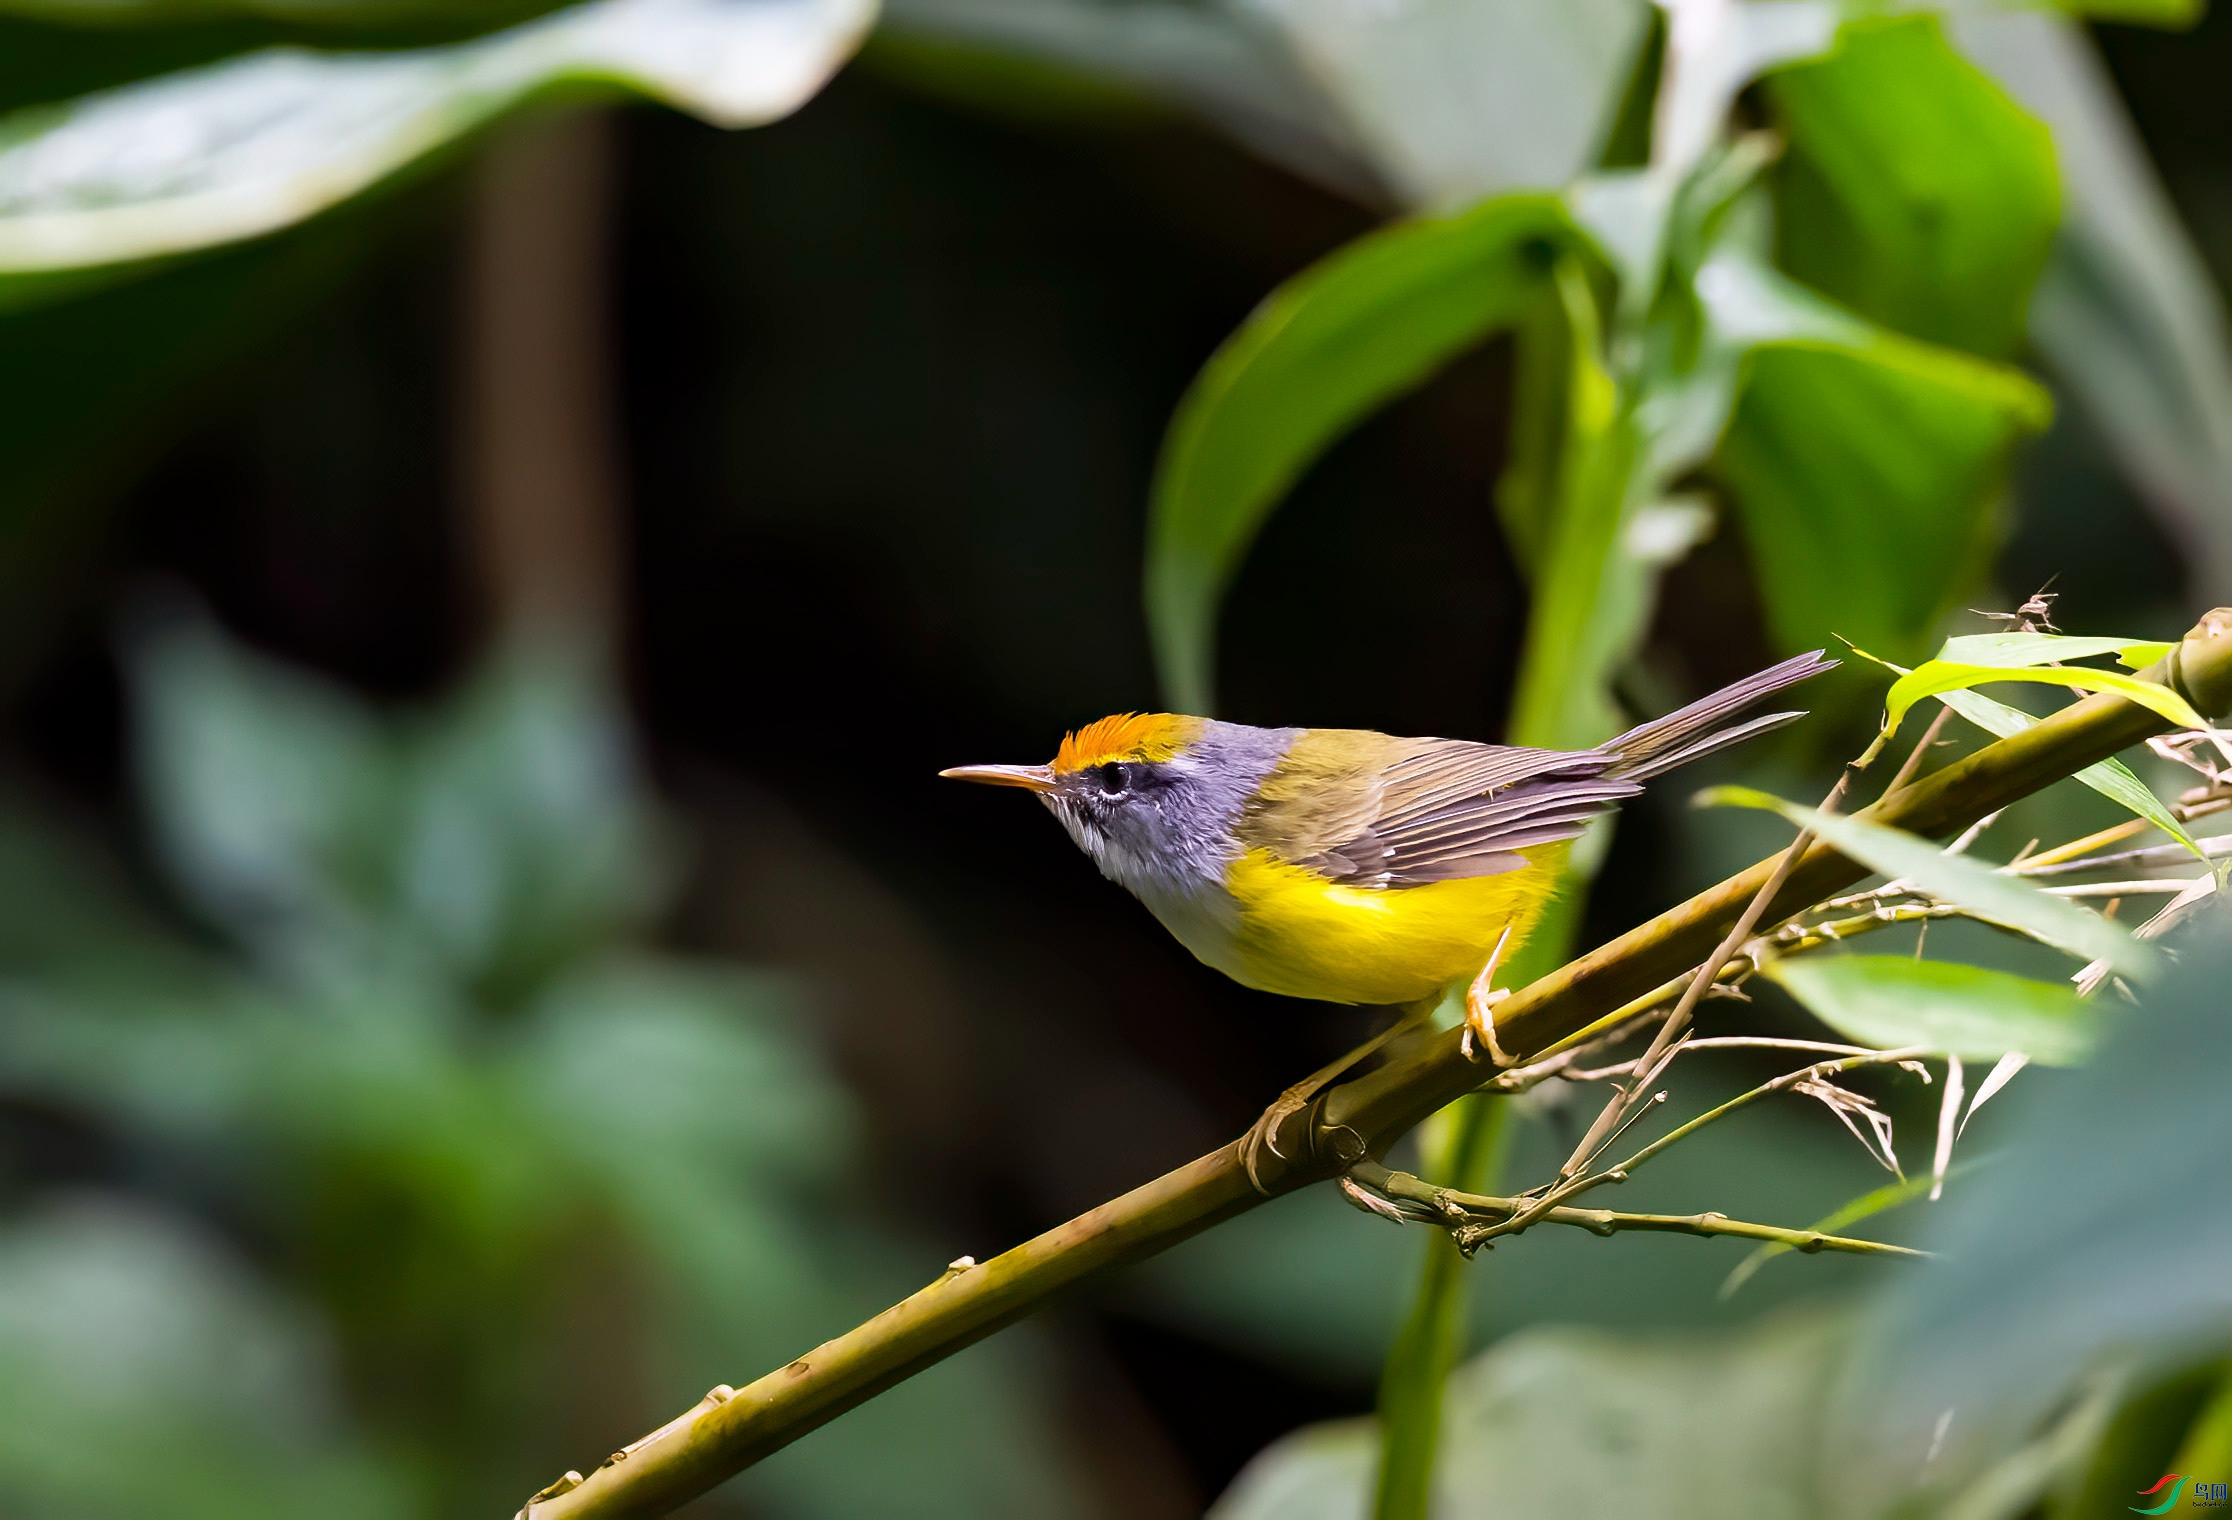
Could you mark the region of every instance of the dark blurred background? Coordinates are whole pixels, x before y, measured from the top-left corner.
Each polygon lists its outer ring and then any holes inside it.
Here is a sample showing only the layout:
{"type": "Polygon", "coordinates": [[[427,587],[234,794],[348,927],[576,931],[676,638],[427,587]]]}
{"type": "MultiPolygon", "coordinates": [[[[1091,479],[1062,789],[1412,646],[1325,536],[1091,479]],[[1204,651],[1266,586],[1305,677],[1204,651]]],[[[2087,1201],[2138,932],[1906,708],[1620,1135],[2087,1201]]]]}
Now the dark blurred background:
{"type": "MultiPolygon", "coordinates": [[[[681,891],[650,933],[672,949],[796,973],[811,1031],[865,1116],[863,1196],[908,1239],[922,1281],[955,1253],[987,1255],[1237,1134],[1280,1088],[1361,1033],[1365,1014],[1253,995],[1200,968],[1023,798],[940,784],[941,765],[1045,758],[1066,726],[1158,702],[1137,594],[1147,483],[1172,405],[1204,359],[1269,288],[1383,214],[1285,174],[1174,115],[1077,101],[998,107],[879,43],[796,116],[759,132],[726,134],[647,107],[511,123],[498,141],[595,161],[573,177],[605,259],[584,286],[611,362],[581,447],[612,462],[608,604],[627,704],[679,843],[681,891]]],[[[479,157],[457,156],[282,243],[222,253],[14,324],[16,431],[62,428],[71,397],[98,396],[131,424],[14,514],[1,564],[6,765],[18,790],[147,883],[117,629],[144,598],[190,592],[236,640],[385,704],[425,705],[463,676],[503,619],[508,543],[477,504],[475,241],[495,192],[479,157]],[[144,324],[196,287],[226,361],[173,384],[144,324]]],[[[1487,505],[1503,454],[1509,354],[1492,346],[1359,430],[1312,471],[1248,563],[1224,620],[1226,717],[1494,738],[1508,702],[1525,597],[1487,505]]],[[[1270,1438],[1307,1420],[1369,1409],[1377,1357],[1407,1295],[1416,1242],[1312,1193],[1061,1308],[1037,1352],[1071,1492],[1089,1514],[1191,1516],[1270,1438]]],[[[1995,594],[2008,606],[2049,578],[2087,627],[2174,633],[2187,588],[2073,407],[2026,457],[1995,594]]],[[[1738,1315],[1849,1280],[1848,1263],[1802,1261],[1723,1306],[1699,1241],[1526,1241],[1481,1263],[1483,1329],[1558,1317],[1659,1325],[1738,1315]]],[[[2182,208],[2220,272],[2232,253],[2232,127],[2221,106],[2232,28],[2221,12],[2186,36],[2099,28],[2100,42],[2182,208]]],[[[1768,660],[1737,535],[1724,532],[1669,577],[1650,667],[1671,693],[1696,693],[1768,660]]],[[[1589,912],[1591,936],[1629,924],[1707,873],[1667,796],[1630,810],[1589,912]]],[[[1766,1207],[1866,1183],[1866,1165],[1817,1115],[1764,1115],[1715,1144],[1777,1159],[1746,1183],[1766,1207]]],[[[121,1181],[134,1164],[67,1112],[19,1103],[1,1115],[13,1189],[121,1181]]],[[[517,1493],[638,1432],[626,1401],[508,1475],[517,1493]]],[[[798,1322],[797,1349],[844,1326],[798,1322]]]]}

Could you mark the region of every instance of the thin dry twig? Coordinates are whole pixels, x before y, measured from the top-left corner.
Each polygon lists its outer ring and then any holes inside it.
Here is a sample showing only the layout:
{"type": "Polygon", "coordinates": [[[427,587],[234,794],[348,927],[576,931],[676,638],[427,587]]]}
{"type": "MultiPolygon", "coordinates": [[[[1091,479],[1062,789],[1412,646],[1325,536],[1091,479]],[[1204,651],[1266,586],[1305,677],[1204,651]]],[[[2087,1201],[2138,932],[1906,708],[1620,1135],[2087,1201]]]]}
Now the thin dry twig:
{"type": "MultiPolygon", "coordinates": [[[[1344,1197],[1361,1209],[1398,1223],[1427,1223],[1447,1229],[1461,1250],[1469,1256],[1487,1244],[1482,1222],[1498,1223],[1527,1207],[1527,1200],[1464,1193],[1431,1185],[1408,1173],[1391,1171],[1375,1163],[1360,1163],[1340,1180],[1344,1197]]],[[[1923,1258],[1931,1253],[1886,1243],[1737,1220],[1714,1211],[1689,1215],[1642,1214],[1556,1206],[1540,1216],[1540,1222],[1583,1228],[1601,1236],[1637,1231],[1745,1238],[1776,1243],[1807,1253],[1830,1251],[1890,1257],[1923,1258]]]]}

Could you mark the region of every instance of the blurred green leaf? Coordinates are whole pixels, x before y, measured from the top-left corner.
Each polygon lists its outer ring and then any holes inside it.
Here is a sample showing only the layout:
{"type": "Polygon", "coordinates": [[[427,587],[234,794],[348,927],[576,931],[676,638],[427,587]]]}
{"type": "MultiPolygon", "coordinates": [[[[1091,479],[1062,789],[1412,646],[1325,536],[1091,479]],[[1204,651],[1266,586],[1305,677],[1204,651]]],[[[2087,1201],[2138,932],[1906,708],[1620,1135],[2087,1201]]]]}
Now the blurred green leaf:
{"type": "MultiPolygon", "coordinates": [[[[897,1239],[856,1201],[858,1113],[802,1036],[802,990],[785,980],[619,950],[658,897],[660,842],[616,707],[594,668],[549,645],[509,650],[438,707],[400,720],[234,646],[206,622],[179,613],[142,619],[132,646],[135,745],[174,866],[196,904],[258,953],[246,967],[186,944],[67,856],[34,822],[0,811],[0,901],[48,894],[50,913],[13,915],[0,939],[0,1095],[59,1111],[269,1244],[273,1270],[318,1308],[349,1369],[352,1414],[384,1453],[375,1475],[406,1473],[433,1496],[415,1512],[484,1513],[550,1459],[533,1437],[594,1417],[637,1426],[674,1396],[794,1355],[920,1283],[944,1257],[897,1239]],[[591,1311],[611,1346],[583,1353],[579,1317],[591,1311]]],[[[751,1503],[806,1520],[1064,1516],[1078,1503],[1025,1340],[965,1357],[753,1474],[751,1503]]],[[[227,1498],[229,1478],[179,1462],[180,1506],[54,1511],[57,1520],[88,1514],[327,1513],[227,1498]]],[[[64,1406],[54,1463],[81,1462],[95,1440],[64,1406]]],[[[8,1282],[0,1232],[0,1340],[12,1314],[45,1312],[8,1282]]],[[[0,1441],[0,1492],[39,1464],[0,1441]]]]}
{"type": "MultiPolygon", "coordinates": [[[[2202,849],[2185,826],[2136,774],[2120,760],[2111,757],[2077,772],[2072,778],[2164,831],[2199,856],[2202,849]]],[[[1971,690],[1958,690],[1938,694],[1938,700],[1972,723],[1998,737],[2008,737],[2037,723],[2036,717],[1971,690]]]]}
{"type": "MultiPolygon", "coordinates": [[[[851,51],[873,16],[872,0],[597,0],[484,39],[442,48],[351,54],[274,49],[0,119],[0,272],[31,273],[149,260],[270,232],[325,210],[540,92],[566,87],[631,90],[733,127],[782,117],[810,97],[851,51]]],[[[35,282],[0,285],[0,301],[40,297],[47,287],[35,282]]]]}
{"type": "Polygon", "coordinates": [[[417,935],[438,946],[476,992],[500,1004],[528,993],[580,949],[626,933],[645,923],[667,897],[670,855],[659,818],[647,804],[624,720],[586,650],[546,640],[519,643],[498,653],[465,687],[415,725],[408,737],[396,888],[398,914],[417,935]]]}
{"type": "Polygon", "coordinates": [[[1965,856],[1951,855],[1919,837],[1849,816],[1823,813],[1746,787],[1722,786],[1698,794],[1700,804],[1745,806],[1776,811],[1856,862],[1887,877],[1907,881],[1934,898],[1960,906],[2090,960],[2099,959],[2128,974],[2142,976],[2160,968],[2159,953],[2111,921],[1965,856]]]}
{"type": "Polygon", "coordinates": [[[408,725],[389,724],[340,691],[249,654],[190,612],[148,615],[128,643],[143,790],[172,871],[200,907],[252,948],[301,969],[327,961],[359,971],[367,959],[398,952],[447,965],[464,988],[501,1006],[528,995],[570,955],[639,925],[662,900],[666,875],[658,822],[644,805],[625,730],[583,653],[552,643],[506,649],[443,706],[408,725]]]}
{"type": "MultiPolygon", "coordinates": [[[[1514,1336],[1460,1369],[1449,1382],[1434,1512],[1448,1520],[1568,1514],[1610,1495],[1620,1514],[1650,1520],[1829,1513],[1819,1438],[1829,1388],[1848,1332],[1840,1319],[1782,1314],[1736,1336],[1634,1337],[1571,1329],[1531,1330],[1514,1336]]],[[[1369,1421],[1305,1427],[1258,1456],[1211,1509],[1210,1520],[1346,1520],[1363,1515],[1377,1437],[1369,1421]]]]}
{"type": "Polygon", "coordinates": [[[1766,345],[1751,352],[1737,409],[1712,467],[1736,499],[1757,570],[1773,642],[1788,653],[1818,647],[1832,635],[1908,658],[1920,651],[1984,569],[1998,536],[1992,510],[2014,443],[2045,425],[2051,409],[2045,393],[2017,371],[1888,336],[1860,348],[1807,339],[1766,345]]]}
{"type": "Polygon", "coordinates": [[[317,680],[250,655],[193,614],[167,610],[149,613],[127,641],[140,788],[158,844],[174,879],[201,909],[253,947],[276,950],[281,942],[323,927],[365,923],[388,888],[388,855],[400,812],[399,754],[392,734],[355,700],[317,680]]]}
{"type": "Polygon", "coordinates": [[[2232,1347],[2232,1187],[2222,1160],[2232,1149],[2232,1105],[2223,1100],[2224,1073],[2232,1067],[2232,1021],[2225,1017],[2226,988],[2232,985],[2232,940],[2220,935],[2195,945],[2177,971],[2150,990],[2080,1083],[2031,1083],[2021,1094],[2002,1163],[1933,1214],[1936,1258],[1900,1282],[1872,1309],[1858,1342],[1868,1354],[1847,1395],[1838,1440],[1852,1497],[1877,1505],[1905,1498],[1911,1486],[1941,1497],[1987,1472],[2027,1441],[2086,1376],[2123,1367],[2143,1377],[2212,1362],[2232,1347]]]}
{"type": "Polygon", "coordinates": [[[2087,1059],[2099,1040],[2099,1007],[2079,997],[2067,983],[2049,983],[1970,965],[1902,956],[1820,954],[1772,958],[1760,970],[1832,1028],[1854,1042],[1880,1049],[1916,1047],[1982,1061],[2017,1051],[2044,1065],[2071,1065],[2087,1059]]]}
{"type": "Polygon", "coordinates": [[[2050,131],[1947,43],[1936,16],[1910,15],[1847,22],[1829,56],[1780,69],[1766,77],[1765,94],[1790,147],[1776,178],[1778,260],[1791,274],[1881,326],[1933,343],[2002,359],[2020,344],[2030,297],[2060,218],[2060,191],[2050,131]]]}
{"type": "Polygon", "coordinates": [[[0,1408],[0,1510],[30,1520],[126,1515],[155,1520],[291,1520],[304,1515],[369,1520],[419,1512],[420,1494],[342,1427],[344,1410],[314,1322],[266,1293],[218,1244],[174,1219],[116,1200],[88,1196],[41,1205],[0,1232],[0,1408]]]}
{"type": "Polygon", "coordinates": [[[1459,216],[1401,222],[1350,244],[1279,288],[1218,351],[1183,397],[1168,433],[1153,492],[1146,571],[1148,617],[1168,698],[1181,710],[1205,712],[1212,706],[1214,627],[1218,600],[1265,519],[1302,471],[1339,437],[1376,408],[1423,383],[1450,360],[1516,319],[1542,292],[1551,254],[1577,237],[1555,198],[1531,195],[1494,200],[1459,216]]]}

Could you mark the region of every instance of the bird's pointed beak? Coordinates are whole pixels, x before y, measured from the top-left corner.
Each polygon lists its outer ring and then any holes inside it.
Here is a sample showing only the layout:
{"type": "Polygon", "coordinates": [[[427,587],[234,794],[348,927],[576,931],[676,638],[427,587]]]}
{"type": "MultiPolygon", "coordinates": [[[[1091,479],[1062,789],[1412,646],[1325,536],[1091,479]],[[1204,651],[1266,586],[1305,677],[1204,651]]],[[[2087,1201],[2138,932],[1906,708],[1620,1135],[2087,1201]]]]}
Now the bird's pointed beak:
{"type": "Polygon", "coordinates": [[[1057,785],[1051,765],[1006,765],[992,764],[956,767],[939,772],[940,777],[996,786],[1017,787],[1041,793],[1052,792],[1057,785]]]}

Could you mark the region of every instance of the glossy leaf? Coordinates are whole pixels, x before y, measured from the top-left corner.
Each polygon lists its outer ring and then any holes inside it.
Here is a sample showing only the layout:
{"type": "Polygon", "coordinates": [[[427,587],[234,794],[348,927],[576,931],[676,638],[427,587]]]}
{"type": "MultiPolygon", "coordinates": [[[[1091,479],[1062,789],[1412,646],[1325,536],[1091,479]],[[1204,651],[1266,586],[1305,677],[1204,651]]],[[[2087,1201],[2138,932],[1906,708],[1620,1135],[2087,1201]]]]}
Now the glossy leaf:
{"type": "Polygon", "coordinates": [[[2211,726],[2182,696],[2166,685],[2122,673],[2079,666],[2029,666],[1971,665],[1933,658],[1899,678],[1886,694],[1884,728],[1894,732],[1914,703],[1930,696],[1996,682],[2021,682],[2063,686],[2081,691],[2114,693],[2151,710],[2179,727],[2206,730],[2211,726]]]}
{"type": "Polygon", "coordinates": [[[1776,811],[1854,861],[1886,877],[1910,882],[1923,892],[2091,960],[2104,960],[2121,972],[2142,976],[2158,968],[2160,957],[2152,947],[2106,919],[1965,856],[1950,855],[1917,836],[1847,815],[1826,814],[1750,788],[1723,786],[1698,794],[1702,805],[1735,805],[1776,811]]]}
{"type": "MultiPolygon", "coordinates": [[[[2199,856],[2202,850],[2185,826],[2144,781],[2120,760],[2112,757],[2076,772],[2072,778],[2164,831],[2199,856]]],[[[1969,721],[1998,737],[2008,737],[2035,724],[2038,720],[2027,713],[1970,689],[1940,693],[1937,699],[1969,721]]]]}
{"type": "Polygon", "coordinates": [[[2030,295],[2060,219],[2060,192],[2050,131],[1947,43],[1937,17],[1924,14],[1848,22],[1830,55],[1770,74],[1764,92],[1790,147],[1776,180],[1778,259],[1791,274],[1877,324],[1916,338],[2001,359],[2021,342],[2030,295]]]}
{"type": "Polygon", "coordinates": [[[1548,196],[1516,196],[1489,202],[1461,216],[1398,223],[1350,244],[1278,289],[1215,354],[1183,398],[1171,425],[1154,485],[1146,568],[1146,597],[1151,631],[1168,697],[1181,711],[1207,711],[1212,703],[1214,626],[1218,600],[1270,511],[1308,465],[1363,417],[1427,380],[1451,359],[1512,322],[1542,293],[1551,254],[1576,236],[1560,205],[1548,196]]]}
{"type": "Polygon", "coordinates": [[[1967,1059],[1989,1060],[2017,1051],[2044,1065],[2072,1065],[2087,1059],[2098,1040],[2098,1006],[2079,997],[2067,983],[2050,983],[1960,963],[1878,955],[1809,954],[1771,959],[1760,969],[1825,1023],[1854,1042],[1883,1050],[1918,1046],[1967,1059]]]}
{"type": "MultiPolygon", "coordinates": [[[[631,90],[728,126],[752,125],[784,115],[809,98],[852,50],[874,15],[872,0],[597,0],[486,38],[447,47],[355,54],[274,49],[0,119],[0,273],[29,273],[135,262],[255,236],[292,224],[351,197],[538,92],[564,87],[631,90]]],[[[17,300],[50,293],[34,280],[14,287],[17,300]]]]}
{"type": "Polygon", "coordinates": [[[2165,655],[2174,645],[2115,637],[2075,636],[2021,631],[1951,637],[1940,647],[1939,659],[1970,665],[2017,667],[2086,659],[2115,653],[2127,667],[2135,669],[2165,655]]]}

